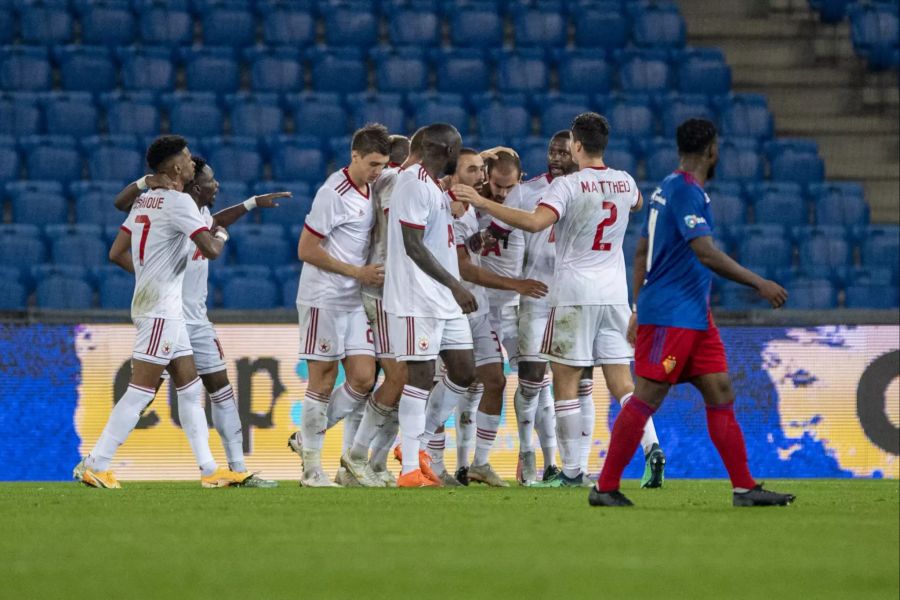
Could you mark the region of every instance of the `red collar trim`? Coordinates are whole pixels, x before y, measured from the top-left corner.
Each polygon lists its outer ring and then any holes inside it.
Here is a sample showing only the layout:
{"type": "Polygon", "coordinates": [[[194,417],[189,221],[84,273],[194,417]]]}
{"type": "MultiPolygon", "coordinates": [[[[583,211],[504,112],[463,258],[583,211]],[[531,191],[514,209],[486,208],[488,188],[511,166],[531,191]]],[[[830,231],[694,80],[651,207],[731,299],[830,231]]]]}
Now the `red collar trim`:
{"type": "Polygon", "coordinates": [[[352,180],[349,174],[347,166],[341,170],[342,172],[351,186],[361,195],[367,199],[369,198],[369,186],[370,185],[366,184],[366,192],[361,191],[352,180]]]}
{"type": "Polygon", "coordinates": [[[585,167],[584,169],[595,170],[607,170],[608,168],[606,165],[598,167],[592,166],[585,167]]]}
{"type": "Polygon", "coordinates": [[[696,185],[702,189],[704,187],[700,183],[692,174],[683,170],[679,169],[674,172],[680,175],[684,178],[686,182],[696,185]]]}
{"type": "Polygon", "coordinates": [[[388,163],[388,168],[396,168],[401,166],[401,163],[391,162],[388,163]]]}

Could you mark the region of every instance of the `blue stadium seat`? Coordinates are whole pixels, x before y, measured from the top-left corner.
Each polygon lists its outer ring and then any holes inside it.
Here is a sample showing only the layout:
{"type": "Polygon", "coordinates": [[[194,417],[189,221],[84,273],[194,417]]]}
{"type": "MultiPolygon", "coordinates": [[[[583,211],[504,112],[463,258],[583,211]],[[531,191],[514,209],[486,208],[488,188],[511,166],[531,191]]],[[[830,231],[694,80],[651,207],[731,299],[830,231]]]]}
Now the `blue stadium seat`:
{"type": "Polygon", "coordinates": [[[462,10],[456,10],[450,16],[450,35],[451,43],[454,47],[469,48],[497,48],[503,44],[503,22],[502,17],[497,10],[487,5],[480,7],[476,5],[462,10]]]}
{"type": "Polygon", "coordinates": [[[762,310],[770,307],[769,302],[761,298],[755,289],[743,285],[732,281],[725,280],[720,283],[719,289],[720,299],[719,305],[724,309],[731,310],[762,310]]]}
{"type": "Polygon", "coordinates": [[[82,178],[83,168],[82,158],[79,152],[74,138],[67,136],[31,136],[21,139],[21,145],[24,151],[27,172],[30,179],[58,181],[63,183],[82,178]]]}
{"type": "Polygon", "coordinates": [[[414,122],[413,129],[432,123],[441,122],[449,123],[455,126],[463,136],[467,135],[470,129],[469,124],[470,118],[463,101],[462,95],[449,93],[444,94],[427,92],[422,94],[411,94],[408,100],[414,111],[412,116],[414,122]]]}
{"type": "Polygon", "coordinates": [[[223,113],[218,105],[217,97],[214,93],[194,92],[178,92],[162,97],[161,102],[167,109],[169,116],[169,130],[184,135],[201,137],[218,135],[222,134],[224,121],[223,113]]]}
{"type": "Polygon", "coordinates": [[[214,46],[224,46],[245,47],[254,44],[256,40],[256,18],[246,2],[233,0],[217,0],[213,2],[207,1],[207,6],[201,15],[203,44],[214,46]]]}
{"type": "Polygon", "coordinates": [[[812,184],[809,190],[814,206],[816,223],[820,225],[832,225],[853,226],[866,225],[869,221],[869,207],[864,198],[863,188],[860,184],[851,182],[828,182],[821,184],[812,184]]]}
{"type": "Polygon", "coordinates": [[[222,288],[223,308],[247,310],[254,309],[272,309],[281,305],[281,301],[276,284],[268,278],[235,277],[227,282],[222,288]]]}
{"type": "Polygon", "coordinates": [[[284,128],[284,116],[275,94],[260,94],[248,95],[240,94],[225,100],[231,107],[231,128],[232,134],[237,136],[260,137],[280,134],[284,128]]]}
{"type": "Polygon", "coordinates": [[[105,107],[107,129],[112,135],[129,134],[145,136],[158,134],[160,130],[160,114],[152,94],[147,92],[115,92],[101,96],[101,104],[105,107]]]}
{"type": "Polygon", "coordinates": [[[20,35],[24,44],[41,44],[46,45],[63,44],[73,40],[73,19],[64,3],[38,1],[25,2],[20,5],[20,35]]]}
{"type": "Polygon", "coordinates": [[[291,261],[294,253],[289,243],[284,236],[284,228],[280,225],[262,225],[248,226],[241,229],[239,233],[235,233],[234,246],[238,265],[280,265],[291,261]]]}
{"type": "Polygon", "coordinates": [[[660,181],[677,169],[679,165],[679,158],[677,150],[669,138],[656,138],[646,143],[645,158],[645,177],[651,181],[660,181]]]}
{"type": "Polygon", "coordinates": [[[546,172],[547,168],[547,140],[542,137],[529,137],[519,140],[514,140],[513,144],[520,156],[523,173],[526,180],[546,172]]]}
{"type": "Polygon", "coordinates": [[[79,224],[93,224],[103,226],[117,226],[123,223],[127,217],[127,213],[117,210],[113,203],[115,196],[122,190],[123,186],[121,182],[87,181],[76,181],[71,184],[69,189],[75,203],[75,222],[79,224]]]}
{"type": "Polygon", "coordinates": [[[210,276],[210,280],[221,286],[225,284],[232,279],[239,277],[243,277],[269,279],[272,275],[272,270],[269,266],[257,265],[226,265],[217,260],[211,263],[210,276]]]}
{"type": "Polygon", "coordinates": [[[765,96],[756,94],[737,94],[725,98],[721,107],[720,119],[722,134],[729,137],[752,137],[762,140],[767,140],[772,138],[774,131],[774,123],[765,96]]]}
{"type": "Polygon", "coordinates": [[[662,118],[663,134],[670,138],[674,138],[677,127],[689,118],[700,118],[707,119],[715,123],[717,119],[714,113],[708,104],[706,96],[693,94],[679,94],[666,97],[662,103],[662,118]]]}
{"type": "Polygon", "coordinates": [[[80,91],[96,93],[110,91],[116,87],[117,77],[117,69],[113,59],[111,50],[105,47],[98,47],[76,45],[59,48],[54,52],[60,67],[60,77],[63,89],[71,91],[80,91]]]}
{"type": "Polygon", "coordinates": [[[543,50],[531,48],[518,50],[514,52],[501,51],[494,53],[497,61],[497,90],[502,93],[538,93],[546,91],[549,86],[549,70],[543,50]]]}
{"type": "Polygon", "coordinates": [[[183,52],[185,63],[185,73],[186,83],[189,90],[200,92],[229,93],[236,92],[240,85],[240,69],[234,48],[220,47],[206,47],[202,48],[186,48],[183,52]]]}
{"type": "Polygon", "coordinates": [[[436,13],[421,7],[414,8],[404,8],[389,14],[389,36],[391,44],[396,46],[413,45],[424,48],[438,46],[440,45],[440,20],[436,13]]]}
{"type": "Polygon", "coordinates": [[[57,93],[48,93],[43,99],[46,128],[56,135],[69,135],[79,137],[93,135],[98,132],[98,111],[94,104],[92,94],[85,92],[57,93]]]}
{"type": "Polygon", "coordinates": [[[633,23],[632,38],[635,44],[641,47],[681,48],[685,45],[686,31],[685,22],[676,6],[663,4],[646,4],[636,15],[633,23]]]}
{"type": "Polygon", "coordinates": [[[81,43],[89,45],[102,45],[115,47],[132,44],[135,40],[137,33],[135,17],[127,0],[96,0],[86,3],[79,8],[81,29],[81,43]]]}
{"type": "Polygon", "coordinates": [[[41,91],[50,89],[52,82],[52,73],[47,51],[45,48],[21,46],[5,46],[0,51],[0,90],[7,91],[41,91]]]}
{"type": "Polygon", "coordinates": [[[314,89],[318,91],[346,93],[360,92],[365,90],[367,86],[368,71],[366,63],[360,51],[356,48],[324,49],[311,49],[308,55],[312,63],[312,84],[314,89]]]}
{"type": "Polygon", "coordinates": [[[855,51],[867,61],[868,68],[875,71],[897,67],[897,61],[898,37],[900,37],[900,22],[898,22],[898,9],[896,3],[886,4],[872,4],[856,3],[848,9],[850,20],[851,38],[855,51]]]}
{"type": "Polygon", "coordinates": [[[339,47],[354,46],[362,48],[367,48],[375,45],[378,40],[378,16],[359,3],[345,2],[329,8],[324,15],[325,25],[325,37],[327,45],[339,47]]]}
{"type": "Polygon", "coordinates": [[[10,44],[14,39],[16,35],[16,21],[14,13],[12,10],[4,10],[0,12],[0,45],[10,44]]]}
{"type": "Polygon", "coordinates": [[[304,86],[303,73],[299,54],[296,50],[288,48],[281,48],[273,50],[252,49],[245,54],[250,63],[251,88],[255,93],[264,92],[290,93],[302,91],[304,86]]]}
{"type": "Polygon", "coordinates": [[[579,48],[601,48],[607,50],[612,50],[625,47],[629,39],[630,29],[628,19],[622,10],[619,2],[599,2],[590,0],[580,4],[574,23],[575,27],[575,45],[579,48]]]}
{"type": "Polygon", "coordinates": [[[20,279],[20,270],[12,267],[0,267],[0,278],[2,278],[3,284],[0,288],[0,311],[23,310],[26,308],[27,300],[27,289],[20,279]]]}
{"type": "Polygon", "coordinates": [[[170,91],[174,88],[175,76],[175,67],[173,63],[171,51],[165,48],[131,48],[123,48],[119,53],[121,62],[121,74],[123,87],[129,90],[170,91]]]}
{"type": "Polygon", "coordinates": [[[263,161],[259,151],[257,140],[253,138],[233,137],[228,138],[217,137],[205,139],[203,145],[206,150],[206,156],[210,164],[214,165],[219,178],[223,180],[234,180],[250,182],[260,179],[262,175],[263,161]]]}
{"type": "Polygon", "coordinates": [[[535,105],[540,107],[541,133],[546,136],[551,136],[558,131],[570,129],[573,118],[577,115],[590,110],[590,103],[586,95],[570,94],[548,94],[537,96],[535,105]]]}
{"type": "Polygon", "coordinates": [[[487,137],[499,137],[503,138],[522,137],[527,137],[530,133],[531,126],[529,113],[524,102],[511,102],[508,96],[504,101],[494,100],[480,108],[477,112],[476,118],[479,134],[482,138],[487,137]]]}
{"type": "Polygon", "coordinates": [[[662,51],[634,50],[620,52],[618,57],[619,61],[619,83],[623,91],[627,92],[650,93],[659,93],[667,91],[671,85],[671,75],[666,53],[662,51]]]}
{"type": "Polygon", "coordinates": [[[139,31],[143,42],[150,45],[173,46],[190,44],[193,39],[193,21],[189,12],[172,7],[168,7],[166,2],[160,1],[144,8],[138,14],[139,31]]]}
{"type": "Polygon", "coordinates": [[[786,307],[794,309],[809,310],[820,310],[837,308],[837,291],[830,280],[822,278],[798,278],[786,285],[789,295],[789,299],[786,307]]]}
{"type": "Polygon", "coordinates": [[[809,5],[818,12],[820,21],[827,24],[835,24],[844,20],[847,15],[847,9],[849,5],[854,3],[856,0],[809,0],[809,5]]]}
{"type": "Polygon", "coordinates": [[[88,267],[103,265],[108,263],[108,248],[101,234],[102,230],[99,225],[61,225],[59,226],[47,226],[47,234],[51,242],[51,257],[56,265],[74,265],[88,267]]]}
{"type": "Polygon", "coordinates": [[[404,48],[399,50],[387,51],[378,48],[370,54],[376,66],[376,80],[378,90],[382,92],[397,93],[418,92],[424,90],[428,87],[428,80],[429,68],[423,57],[423,53],[418,48],[404,48]]]}
{"type": "Polygon", "coordinates": [[[299,181],[311,183],[321,182],[326,176],[327,158],[321,147],[321,140],[313,136],[281,136],[272,145],[272,159],[271,163],[273,178],[279,181],[299,181]]]}
{"type": "Polygon", "coordinates": [[[633,175],[637,172],[638,162],[632,147],[630,143],[623,139],[611,139],[609,142],[603,157],[605,164],[612,168],[625,171],[633,175]]]}
{"type": "Polygon", "coordinates": [[[824,163],[818,154],[817,144],[812,140],[790,139],[780,139],[767,143],[766,150],[770,165],[770,178],[777,181],[788,181],[803,184],[818,183],[824,180],[824,163]]]}
{"type": "Polygon", "coordinates": [[[849,266],[841,271],[841,278],[848,287],[852,285],[864,285],[887,286],[894,284],[893,272],[890,268],[882,267],[849,266]]]}
{"type": "Polygon", "coordinates": [[[273,224],[288,227],[303,223],[311,207],[312,199],[309,184],[298,182],[266,182],[265,185],[257,185],[253,192],[257,194],[281,191],[291,191],[294,195],[290,198],[279,200],[279,206],[274,209],[260,211],[260,217],[262,224],[273,224]]]}
{"type": "Polygon", "coordinates": [[[355,128],[361,127],[368,123],[377,122],[386,126],[389,131],[406,131],[406,114],[403,106],[402,95],[383,93],[373,94],[363,93],[365,94],[355,94],[347,96],[347,105],[350,110],[352,123],[355,128]]]}
{"type": "Polygon", "coordinates": [[[616,135],[632,140],[652,137],[655,133],[655,120],[651,102],[649,98],[642,96],[626,96],[615,99],[607,113],[611,129],[616,135]]]}
{"type": "MultiPolygon", "coordinates": [[[[222,199],[223,205],[228,206],[249,197],[249,187],[246,183],[239,181],[219,181],[219,190],[217,194],[217,199],[222,199]]],[[[238,221],[239,223],[252,221],[255,215],[251,214],[238,221]]]]}
{"type": "Polygon", "coordinates": [[[62,183],[52,181],[22,181],[10,183],[6,186],[7,194],[11,202],[12,222],[20,224],[42,225],[64,223],[68,221],[68,204],[62,183]]]}
{"type": "Polygon", "coordinates": [[[755,186],[753,197],[755,197],[755,223],[776,223],[789,227],[809,224],[807,205],[802,193],[802,189],[798,184],[781,182],[766,182],[755,186]]]}
{"type": "Polygon", "coordinates": [[[96,136],[82,140],[82,146],[88,154],[88,169],[92,179],[103,181],[133,181],[145,173],[143,150],[139,152],[135,137],[127,135],[116,136],[96,136]]]}
{"type": "Polygon", "coordinates": [[[900,303],[898,300],[898,286],[894,285],[855,284],[845,289],[845,306],[848,308],[871,309],[886,309],[897,308],[900,303]]]}
{"type": "Polygon", "coordinates": [[[783,268],[792,264],[792,247],[785,234],[782,226],[771,225],[768,227],[752,226],[734,227],[738,255],[742,264],[767,267],[772,269],[783,268]]]}
{"type": "Polygon", "coordinates": [[[721,50],[714,48],[690,48],[682,52],[677,63],[677,72],[678,88],[681,93],[702,94],[709,96],[717,96],[727,94],[731,88],[731,71],[721,50]]]}
{"type": "Polygon", "coordinates": [[[467,93],[477,93],[487,91],[490,85],[490,70],[485,60],[485,56],[482,50],[471,48],[450,50],[437,50],[434,54],[434,59],[437,66],[437,75],[436,82],[438,91],[454,93],[459,93],[463,90],[467,93]]]}
{"type": "Polygon", "coordinates": [[[0,225],[0,267],[16,268],[23,277],[30,274],[30,268],[46,261],[46,248],[40,236],[38,227],[31,225],[0,225]]]}
{"type": "Polygon", "coordinates": [[[560,91],[565,93],[604,94],[609,92],[612,86],[612,69],[600,50],[563,50],[557,53],[559,82],[560,91]]]}
{"type": "Polygon", "coordinates": [[[323,139],[339,137],[348,134],[348,117],[339,94],[334,93],[306,92],[288,98],[287,104],[293,116],[295,131],[299,134],[306,134],[315,135],[323,139]]]}
{"type": "Polygon", "coordinates": [[[86,310],[92,308],[93,300],[93,290],[90,284],[83,279],[61,274],[49,277],[39,282],[36,291],[37,307],[41,309],[54,310],[86,310]]]}
{"type": "Polygon", "coordinates": [[[799,266],[807,271],[823,273],[836,271],[840,268],[845,268],[852,264],[852,256],[851,247],[846,238],[846,230],[842,227],[811,227],[807,226],[796,228],[794,236],[798,243],[799,255],[799,266]]]}
{"type": "Polygon", "coordinates": [[[267,45],[300,47],[311,44],[315,41],[316,27],[315,15],[311,9],[288,2],[272,2],[268,3],[258,3],[258,7],[263,13],[263,42],[267,45]]]}
{"type": "Polygon", "coordinates": [[[707,183],[705,187],[707,194],[711,197],[710,207],[713,217],[714,226],[717,230],[746,224],[747,208],[742,196],[741,185],[734,183],[717,181],[707,183]]]}
{"type": "Polygon", "coordinates": [[[0,135],[21,136],[36,135],[42,131],[41,113],[37,96],[32,93],[12,93],[0,92],[0,135]]]}
{"type": "Polygon", "coordinates": [[[731,181],[743,183],[750,183],[763,179],[763,164],[761,156],[758,151],[756,140],[752,138],[733,138],[719,141],[719,161],[717,165],[717,177],[724,181],[731,181]]]}
{"type": "Polygon", "coordinates": [[[529,47],[534,46],[546,48],[553,48],[565,46],[567,34],[567,23],[564,15],[559,12],[535,9],[524,9],[516,12],[514,18],[514,31],[515,43],[517,47],[529,47]]]}
{"type": "Polygon", "coordinates": [[[7,145],[0,141],[0,190],[2,190],[4,185],[8,182],[19,178],[21,169],[21,162],[17,151],[13,142],[7,145]]]}
{"type": "Polygon", "coordinates": [[[282,302],[284,308],[292,308],[296,307],[296,301],[299,285],[299,274],[293,276],[287,277],[281,280],[282,292],[282,302]]]}
{"type": "Polygon", "coordinates": [[[892,269],[896,283],[900,269],[900,229],[896,225],[874,226],[870,225],[860,239],[862,265],[868,267],[886,267],[892,269]]]}
{"type": "Polygon", "coordinates": [[[135,279],[133,275],[124,271],[116,266],[104,266],[92,269],[92,274],[97,283],[97,287],[99,294],[99,305],[101,309],[116,310],[130,309],[134,291],[135,279]]]}

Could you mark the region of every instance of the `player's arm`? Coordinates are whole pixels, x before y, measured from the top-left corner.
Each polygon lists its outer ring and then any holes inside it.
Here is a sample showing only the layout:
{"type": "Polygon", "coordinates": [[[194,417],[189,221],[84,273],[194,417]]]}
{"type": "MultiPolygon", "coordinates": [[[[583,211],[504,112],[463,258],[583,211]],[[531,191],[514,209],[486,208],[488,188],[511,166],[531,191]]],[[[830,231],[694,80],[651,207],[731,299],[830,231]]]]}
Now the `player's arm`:
{"type": "Polygon", "coordinates": [[[462,185],[457,185],[452,188],[454,193],[460,201],[467,202],[512,227],[533,233],[544,230],[554,224],[558,219],[557,214],[547,206],[540,205],[532,212],[506,206],[483,197],[470,187],[462,185]]]}
{"type": "Polygon", "coordinates": [[[633,297],[632,312],[627,330],[626,337],[627,340],[633,347],[636,341],[637,319],[637,313],[636,309],[638,296],[643,285],[646,276],[647,254],[648,256],[649,243],[647,237],[641,236],[638,241],[633,264],[633,297]]]}
{"type": "Polygon", "coordinates": [[[220,227],[214,227],[212,232],[205,228],[198,230],[190,237],[204,257],[210,260],[214,260],[219,257],[223,250],[225,243],[229,238],[227,231],[220,227]]]}
{"type": "Polygon", "coordinates": [[[780,285],[773,281],[765,279],[742,266],[716,247],[711,236],[705,235],[690,240],[690,246],[700,262],[709,269],[724,278],[755,288],[762,297],[769,301],[773,308],[778,308],[786,302],[788,294],[780,285]]]}
{"type": "Polygon", "coordinates": [[[427,275],[450,290],[458,304],[466,315],[477,310],[477,303],[473,295],[463,287],[461,283],[441,265],[427,248],[424,242],[424,227],[401,224],[404,246],[407,256],[427,275]]]}
{"type": "Polygon", "coordinates": [[[219,211],[213,215],[213,224],[226,228],[230,226],[255,208],[275,208],[279,206],[277,200],[283,198],[291,198],[292,192],[277,192],[262,195],[252,196],[243,202],[219,211]]]}
{"type": "Polygon", "coordinates": [[[314,230],[307,224],[302,231],[298,246],[298,258],[303,262],[317,267],[326,271],[343,275],[359,280],[362,284],[370,286],[382,286],[384,279],[384,270],[382,265],[373,265],[357,266],[339,260],[331,256],[322,246],[326,238],[314,230]]]}
{"type": "Polygon", "coordinates": [[[543,298],[548,292],[548,288],[543,282],[531,279],[521,279],[506,277],[476,265],[471,261],[466,245],[458,245],[457,250],[460,274],[463,280],[487,288],[511,291],[534,298],[543,298]]]}
{"type": "Polygon", "coordinates": [[[111,262],[129,273],[135,273],[134,269],[132,257],[130,249],[131,247],[131,233],[123,227],[121,227],[110,249],[108,257],[111,262]]]}
{"type": "Polygon", "coordinates": [[[114,204],[117,209],[124,212],[129,212],[134,202],[142,193],[148,189],[155,189],[159,188],[168,189],[175,189],[175,184],[166,174],[152,174],[147,175],[125,187],[123,190],[118,193],[114,200],[114,204]]]}

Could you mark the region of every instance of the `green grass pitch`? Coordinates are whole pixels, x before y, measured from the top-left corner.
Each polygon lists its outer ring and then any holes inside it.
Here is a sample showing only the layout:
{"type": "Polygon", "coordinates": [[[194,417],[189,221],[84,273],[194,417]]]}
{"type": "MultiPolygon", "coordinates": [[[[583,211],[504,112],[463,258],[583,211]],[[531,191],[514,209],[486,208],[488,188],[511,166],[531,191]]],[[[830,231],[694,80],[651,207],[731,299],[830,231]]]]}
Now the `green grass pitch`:
{"type": "Polygon", "coordinates": [[[639,490],[632,480],[622,488],[638,505],[631,509],[598,509],[587,506],[587,490],[469,489],[414,490],[300,489],[295,482],[281,482],[281,488],[202,490],[197,483],[126,483],[122,491],[93,490],[74,483],[0,483],[0,514],[4,523],[0,540],[0,598],[159,598],[312,599],[545,598],[559,599],[604,598],[792,598],[898,598],[898,582],[898,481],[800,480],[769,482],[773,489],[794,492],[799,498],[793,507],[732,509],[726,481],[670,480],[662,490],[639,490]]]}

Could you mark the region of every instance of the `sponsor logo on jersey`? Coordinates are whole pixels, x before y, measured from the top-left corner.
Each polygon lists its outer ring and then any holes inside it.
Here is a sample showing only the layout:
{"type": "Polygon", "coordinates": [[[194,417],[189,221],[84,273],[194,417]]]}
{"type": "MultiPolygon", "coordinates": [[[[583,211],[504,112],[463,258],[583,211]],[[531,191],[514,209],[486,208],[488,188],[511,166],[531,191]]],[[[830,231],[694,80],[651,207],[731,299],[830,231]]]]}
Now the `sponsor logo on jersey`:
{"type": "Polygon", "coordinates": [[[687,215],[683,218],[687,227],[692,229],[701,224],[706,224],[707,222],[705,218],[701,216],[691,215],[687,215]]]}

